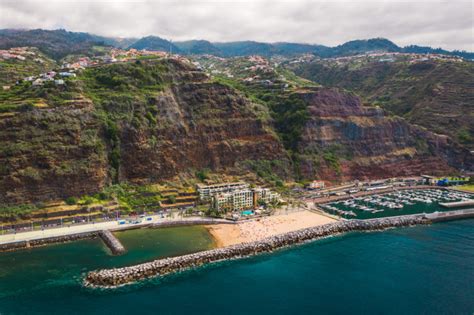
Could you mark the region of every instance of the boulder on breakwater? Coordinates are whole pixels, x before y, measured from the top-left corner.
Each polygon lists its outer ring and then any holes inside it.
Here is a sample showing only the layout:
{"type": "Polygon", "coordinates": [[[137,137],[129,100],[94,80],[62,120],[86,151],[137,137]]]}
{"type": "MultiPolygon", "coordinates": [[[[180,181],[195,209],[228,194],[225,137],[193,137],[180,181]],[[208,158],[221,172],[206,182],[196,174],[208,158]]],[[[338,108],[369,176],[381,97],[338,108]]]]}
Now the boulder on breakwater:
{"type": "Polygon", "coordinates": [[[364,220],[359,220],[341,221],[320,226],[303,229],[270,237],[254,242],[245,243],[181,256],[162,259],[129,267],[117,268],[105,270],[93,271],[88,274],[85,280],[85,286],[109,287],[113,287],[160,275],[164,275],[200,266],[206,264],[223,260],[235,259],[272,251],[280,248],[320,238],[353,231],[373,231],[382,230],[393,227],[401,227],[422,224],[427,224],[431,222],[423,215],[410,215],[404,216],[364,220]]]}

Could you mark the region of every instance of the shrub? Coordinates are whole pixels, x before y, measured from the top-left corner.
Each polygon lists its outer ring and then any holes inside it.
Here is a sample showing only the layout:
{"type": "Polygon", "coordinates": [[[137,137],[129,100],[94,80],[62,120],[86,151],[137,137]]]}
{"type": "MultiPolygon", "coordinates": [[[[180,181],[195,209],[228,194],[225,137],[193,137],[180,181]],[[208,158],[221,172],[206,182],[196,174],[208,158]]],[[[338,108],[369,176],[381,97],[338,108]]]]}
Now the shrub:
{"type": "Polygon", "coordinates": [[[171,204],[177,203],[176,202],[176,197],[175,195],[171,195],[167,197],[168,202],[171,204]]]}
{"type": "Polygon", "coordinates": [[[332,152],[325,152],[323,156],[324,159],[330,166],[332,168],[337,172],[335,173],[340,173],[340,167],[339,158],[332,152]]]}
{"type": "Polygon", "coordinates": [[[18,107],[18,111],[22,112],[26,112],[31,111],[36,107],[34,105],[30,103],[25,103],[27,104],[24,104],[18,107]]]}
{"type": "Polygon", "coordinates": [[[469,143],[473,140],[471,135],[467,129],[460,129],[458,133],[458,138],[461,143],[469,143]]]}
{"type": "Polygon", "coordinates": [[[69,205],[75,205],[77,202],[78,201],[77,198],[73,197],[69,197],[65,199],[66,204],[69,205]]]}
{"type": "Polygon", "coordinates": [[[209,169],[205,168],[205,169],[200,170],[195,173],[196,177],[201,181],[203,181],[207,179],[208,179],[209,173],[209,169]]]}

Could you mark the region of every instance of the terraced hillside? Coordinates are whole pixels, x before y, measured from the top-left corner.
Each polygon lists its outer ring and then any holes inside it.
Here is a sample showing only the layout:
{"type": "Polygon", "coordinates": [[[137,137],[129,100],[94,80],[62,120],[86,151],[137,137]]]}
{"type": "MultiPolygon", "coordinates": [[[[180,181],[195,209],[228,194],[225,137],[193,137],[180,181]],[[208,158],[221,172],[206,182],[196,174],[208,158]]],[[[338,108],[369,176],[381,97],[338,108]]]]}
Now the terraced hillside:
{"type": "Polygon", "coordinates": [[[448,135],[472,150],[474,145],[474,62],[469,62],[434,60],[411,62],[404,60],[397,60],[393,62],[380,62],[380,60],[367,60],[319,60],[308,63],[296,63],[289,66],[296,74],[323,85],[343,88],[355,92],[369,102],[377,104],[391,112],[406,119],[410,122],[424,127],[436,133],[448,135]]]}
{"type": "Polygon", "coordinates": [[[48,86],[36,87],[25,85],[16,86],[4,94],[0,106],[4,115],[0,120],[0,203],[16,203],[74,196],[98,192],[107,184],[127,182],[142,184],[172,178],[178,174],[206,168],[230,172],[241,171],[246,161],[280,161],[282,173],[287,169],[288,160],[286,152],[271,128],[266,110],[253,104],[230,87],[208,81],[206,75],[186,63],[173,60],[149,60],[118,64],[87,69],[76,78],[67,79],[65,86],[48,86]],[[32,103],[41,102],[42,106],[28,106],[32,103]]]}

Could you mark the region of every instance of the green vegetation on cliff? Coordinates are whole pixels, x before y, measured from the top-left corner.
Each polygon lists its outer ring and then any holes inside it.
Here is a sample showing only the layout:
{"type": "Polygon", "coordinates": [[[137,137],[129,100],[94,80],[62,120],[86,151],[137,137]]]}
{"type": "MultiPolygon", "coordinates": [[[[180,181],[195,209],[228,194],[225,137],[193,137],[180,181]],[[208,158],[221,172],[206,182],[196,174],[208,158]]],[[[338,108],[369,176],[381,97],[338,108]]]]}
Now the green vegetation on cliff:
{"type": "MultiPolygon", "coordinates": [[[[142,185],[152,183],[194,170],[209,168],[213,171],[236,168],[238,160],[283,159],[287,158],[269,123],[268,110],[261,104],[251,102],[233,89],[225,85],[209,81],[204,73],[194,68],[191,64],[170,59],[149,59],[125,63],[120,63],[88,68],[78,73],[77,77],[66,79],[64,86],[47,82],[42,86],[32,86],[28,82],[1,93],[0,107],[6,116],[0,117],[0,126],[4,126],[0,132],[0,173],[0,190],[9,192],[1,196],[0,202],[22,203],[28,200],[75,197],[102,190],[113,184],[133,183],[142,185]]],[[[244,174],[251,171],[250,166],[239,170],[244,174]]],[[[138,205],[127,203],[132,208],[138,205]]]]}

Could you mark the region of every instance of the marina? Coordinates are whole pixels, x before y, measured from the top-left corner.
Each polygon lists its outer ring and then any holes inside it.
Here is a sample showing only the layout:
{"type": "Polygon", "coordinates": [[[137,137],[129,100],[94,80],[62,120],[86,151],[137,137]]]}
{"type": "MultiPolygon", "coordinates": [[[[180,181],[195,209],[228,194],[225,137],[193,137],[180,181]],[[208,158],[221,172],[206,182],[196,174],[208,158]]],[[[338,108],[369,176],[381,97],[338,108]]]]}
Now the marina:
{"type": "Polygon", "coordinates": [[[357,197],[352,196],[352,198],[320,205],[325,212],[347,219],[366,219],[393,216],[421,213],[426,213],[441,212],[458,207],[466,207],[474,204],[474,196],[465,192],[437,189],[425,189],[421,190],[402,190],[379,194],[357,197]]]}

